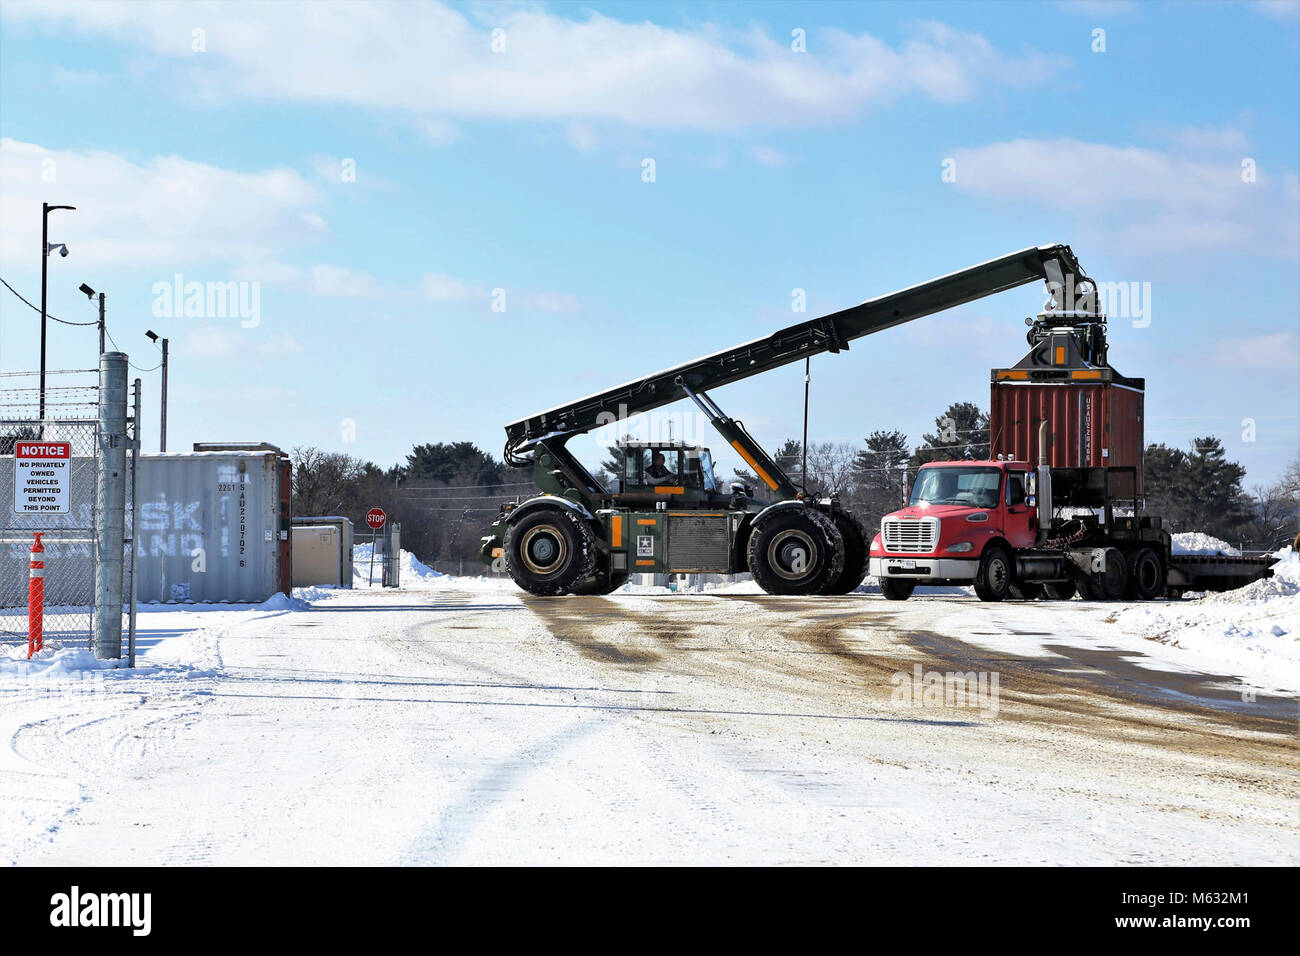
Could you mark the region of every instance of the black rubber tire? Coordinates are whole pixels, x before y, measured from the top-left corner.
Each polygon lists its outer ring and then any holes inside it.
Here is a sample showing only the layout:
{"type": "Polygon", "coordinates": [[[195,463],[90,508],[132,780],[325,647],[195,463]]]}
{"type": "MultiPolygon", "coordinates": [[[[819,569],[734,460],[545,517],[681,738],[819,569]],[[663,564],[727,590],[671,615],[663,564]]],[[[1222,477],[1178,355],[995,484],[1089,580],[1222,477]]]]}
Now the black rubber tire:
{"type": "Polygon", "coordinates": [[[1013,564],[1009,552],[1001,546],[994,545],[985,549],[981,557],[973,584],[976,594],[982,601],[991,602],[1001,601],[1008,596],[1013,576],[1013,564]]]}
{"type": "Polygon", "coordinates": [[[1128,582],[1125,595],[1128,599],[1154,600],[1163,594],[1165,587],[1165,575],[1163,566],[1156,552],[1149,548],[1140,548],[1129,557],[1128,582]]]}
{"type": "Polygon", "coordinates": [[[916,582],[909,580],[902,580],[894,578],[881,578],[879,581],[882,595],[888,600],[898,601],[907,600],[913,593],[916,586],[916,582]]]}
{"type": "Polygon", "coordinates": [[[592,576],[597,556],[594,532],[589,523],[581,514],[566,508],[539,507],[525,513],[507,529],[504,542],[504,552],[507,570],[518,586],[534,595],[551,596],[569,593],[574,587],[592,576]],[[539,548],[545,540],[556,550],[556,560],[550,564],[541,564],[538,554],[534,553],[531,567],[523,551],[524,547],[539,548]]]}
{"type": "Polygon", "coordinates": [[[1102,572],[1089,574],[1089,592],[1093,600],[1121,600],[1128,585],[1128,566],[1122,552],[1115,548],[1106,548],[1106,569],[1102,572]]]}
{"type": "Polygon", "coordinates": [[[1008,590],[1008,596],[1014,600],[1031,601],[1041,598],[1044,594],[1044,585],[1034,582],[1013,581],[1008,590]]]}
{"type": "Polygon", "coordinates": [[[1073,580],[1063,582],[1058,582],[1046,583],[1042,585],[1044,597],[1049,600],[1071,600],[1076,594],[1077,589],[1073,580]]]}
{"type": "Polygon", "coordinates": [[[627,583],[630,575],[626,572],[617,572],[611,576],[599,575],[577,584],[570,590],[571,594],[579,596],[600,596],[607,595],[612,593],[627,583]]]}
{"type": "Polygon", "coordinates": [[[783,595],[803,595],[824,593],[830,582],[838,580],[844,565],[845,547],[839,532],[830,518],[813,508],[784,508],[770,514],[754,527],[749,540],[748,564],[755,581],[768,593],[783,595]],[[789,563],[802,553],[805,561],[802,571],[789,563]]]}
{"type": "Polygon", "coordinates": [[[869,545],[865,531],[859,521],[849,512],[837,511],[831,516],[844,544],[844,563],[839,577],[828,585],[825,594],[846,594],[855,590],[862,582],[866,576],[869,557],[869,545]]]}

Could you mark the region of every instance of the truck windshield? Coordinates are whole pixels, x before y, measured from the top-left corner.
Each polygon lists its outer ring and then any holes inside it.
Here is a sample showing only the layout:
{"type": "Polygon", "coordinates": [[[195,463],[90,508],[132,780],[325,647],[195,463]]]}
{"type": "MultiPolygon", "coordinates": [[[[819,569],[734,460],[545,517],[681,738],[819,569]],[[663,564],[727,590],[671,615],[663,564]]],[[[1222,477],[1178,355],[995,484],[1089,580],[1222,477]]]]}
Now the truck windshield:
{"type": "Polygon", "coordinates": [[[1001,469],[962,466],[944,467],[923,468],[919,473],[910,497],[909,504],[960,505],[978,508],[993,508],[997,507],[1001,473],[1001,469]]]}

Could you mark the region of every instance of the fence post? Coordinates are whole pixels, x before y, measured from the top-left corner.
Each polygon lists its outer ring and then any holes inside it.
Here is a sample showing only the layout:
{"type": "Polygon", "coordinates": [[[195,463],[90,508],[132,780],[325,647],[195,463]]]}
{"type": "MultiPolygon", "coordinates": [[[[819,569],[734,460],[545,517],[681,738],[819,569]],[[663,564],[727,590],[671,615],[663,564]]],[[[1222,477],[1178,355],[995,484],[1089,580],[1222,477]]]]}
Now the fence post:
{"type": "Polygon", "coordinates": [[[95,655],[101,659],[119,659],[122,655],[121,639],[123,599],[124,530],[127,435],[126,423],[128,362],[126,354],[119,352],[107,352],[100,355],[98,425],[98,441],[95,526],[95,605],[93,619],[95,655]]]}

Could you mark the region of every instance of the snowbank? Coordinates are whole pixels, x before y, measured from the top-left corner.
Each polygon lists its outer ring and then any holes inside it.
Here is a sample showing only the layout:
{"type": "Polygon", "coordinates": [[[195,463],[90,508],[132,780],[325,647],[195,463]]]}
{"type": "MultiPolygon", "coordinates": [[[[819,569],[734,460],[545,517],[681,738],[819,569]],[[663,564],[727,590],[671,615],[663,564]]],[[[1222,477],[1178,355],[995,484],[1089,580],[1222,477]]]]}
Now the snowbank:
{"type": "Polygon", "coordinates": [[[1240,551],[1222,540],[1200,532],[1185,532],[1172,535],[1172,553],[1177,554],[1200,555],[1239,555],[1240,551]]]}
{"type": "Polygon", "coordinates": [[[43,680],[80,679],[91,677],[109,677],[126,680],[141,678],[157,678],[165,680],[185,680],[216,676],[216,670],[177,663],[153,664],[138,658],[136,668],[127,668],[125,660],[100,660],[86,647],[57,647],[48,645],[29,660],[27,656],[27,645],[0,646],[0,681],[39,679],[43,680]]]}
{"type": "MultiPolygon", "coordinates": [[[[401,587],[417,587],[424,583],[448,576],[427,566],[411,553],[403,549],[399,555],[401,587]]],[[[370,587],[372,547],[371,543],[364,543],[353,547],[353,587],[370,587]]],[[[375,586],[380,586],[380,560],[376,559],[374,568],[375,586]]]]}
{"type": "Polygon", "coordinates": [[[1261,686],[1291,692],[1300,691],[1300,556],[1289,547],[1275,554],[1279,559],[1272,578],[1258,581],[1237,590],[1212,594],[1190,601],[1140,603],[1119,613],[1114,621],[1128,632],[1187,651],[1187,664],[1207,671],[1235,674],[1261,686]]]}

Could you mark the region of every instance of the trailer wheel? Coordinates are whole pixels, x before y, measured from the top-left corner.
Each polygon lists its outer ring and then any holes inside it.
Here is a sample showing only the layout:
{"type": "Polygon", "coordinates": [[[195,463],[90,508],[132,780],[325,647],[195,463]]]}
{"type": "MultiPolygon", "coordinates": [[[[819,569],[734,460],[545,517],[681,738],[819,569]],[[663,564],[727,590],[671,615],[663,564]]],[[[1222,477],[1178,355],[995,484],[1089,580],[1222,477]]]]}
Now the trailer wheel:
{"type": "Polygon", "coordinates": [[[915,581],[886,578],[880,578],[880,586],[882,594],[886,599],[898,601],[907,600],[912,594],[916,586],[915,581]]]}
{"type": "Polygon", "coordinates": [[[1076,595],[1076,587],[1073,581],[1068,581],[1046,583],[1042,585],[1045,597],[1050,600],[1070,600],[1076,595]]]}
{"type": "Polygon", "coordinates": [[[843,540],[833,522],[823,514],[809,507],[795,509],[782,509],[772,513],[753,529],[748,545],[748,564],[755,581],[768,593],[784,595],[802,595],[824,593],[831,583],[838,580],[844,566],[845,548],[843,540]]]}
{"type": "Polygon", "coordinates": [[[836,511],[832,516],[832,520],[843,541],[844,547],[844,566],[838,578],[831,582],[824,593],[829,594],[846,594],[855,590],[865,578],[869,556],[866,534],[860,523],[851,513],[836,511]]]}
{"type": "Polygon", "coordinates": [[[1088,583],[1090,596],[1096,600],[1118,600],[1124,596],[1128,583],[1128,566],[1122,552],[1115,548],[1107,548],[1105,552],[1104,570],[1090,574],[1088,583]]]}
{"type": "Polygon", "coordinates": [[[1155,551],[1149,548],[1141,548],[1132,555],[1129,564],[1129,580],[1125,595],[1129,599],[1152,600],[1157,598],[1164,592],[1165,578],[1161,562],[1155,551]]]}
{"type": "Polygon", "coordinates": [[[569,592],[574,595],[585,596],[604,596],[612,593],[627,583],[630,575],[626,572],[617,572],[609,577],[598,575],[576,585],[569,592]]]}
{"type": "Polygon", "coordinates": [[[1012,580],[1012,564],[1010,555],[1004,548],[995,545],[986,549],[981,557],[977,573],[973,582],[975,592],[982,601],[991,602],[1002,601],[1008,594],[1012,580]]]}
{"type": "Polygon", "coordinates": [[[581,515],[568,509],[541,507],[526,514],[507,529],[504,546],[507,571],[522,589],[538,596],[564,595],[592,575],[596,560],[595,535],[588,523],[581,515]]]}

